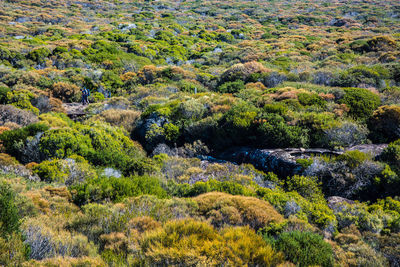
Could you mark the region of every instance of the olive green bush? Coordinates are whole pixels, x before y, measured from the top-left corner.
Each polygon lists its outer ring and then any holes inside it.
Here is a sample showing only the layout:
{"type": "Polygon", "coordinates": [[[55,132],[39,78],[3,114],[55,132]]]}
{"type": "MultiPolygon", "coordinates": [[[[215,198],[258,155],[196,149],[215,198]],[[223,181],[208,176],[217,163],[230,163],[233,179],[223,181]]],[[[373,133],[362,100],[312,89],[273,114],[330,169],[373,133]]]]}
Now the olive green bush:
{"type": "Polygon", "coordinates": [[[321,236],[317,234],[310,232],[306,232],[294,231],[292,232],[285,232],[279,235],[273,243],[274,247],[279,251],[282,251],[285,255],[286,260],[294,263],[299,266],[334,266],[333,250],[329,244],[325,242],[321,236]]]}
{"type": "Polygon", "coordinates": [[[11,189],[9,185],[2,181],[0,181],[0,236],[4,238],[14,233],[18,233],[20,230],[20,221],[18,209],[15,203],[15,192],[11,189]]]}
{"type": "Polygon", "coordinates": [[[369,127],[371,131],[371,135],[373,140],[377,142],[391,142],[396,140],[400,138],[399,130],[400,120],[400,106],[381,106],[375,111],[370,119],[369,123],[369,127]]]}
{"type": "Polygon", "coordinates": [[[382,103],[378,95],[366,89],[360,88],[344,88],[345,93],[344,97],[339,101],[342,103],[348,105],[350,109],[348,113],[354,117],[354,118],[358,118],[365,119],[370,117],[375,109],[382,103]]]}
{"type": "Polygon", "coordinates": [[[22,149],[25,145],[28,138],[33,137],[40,133],[47,131],[49,127],[46,124],[38,122],[40,123],[34,123],[22,128],[17,129],[10,131],[5,131],[0,135],[0,139],[7,153],[11,155],[20,160],[25,156],[22,149]]]}

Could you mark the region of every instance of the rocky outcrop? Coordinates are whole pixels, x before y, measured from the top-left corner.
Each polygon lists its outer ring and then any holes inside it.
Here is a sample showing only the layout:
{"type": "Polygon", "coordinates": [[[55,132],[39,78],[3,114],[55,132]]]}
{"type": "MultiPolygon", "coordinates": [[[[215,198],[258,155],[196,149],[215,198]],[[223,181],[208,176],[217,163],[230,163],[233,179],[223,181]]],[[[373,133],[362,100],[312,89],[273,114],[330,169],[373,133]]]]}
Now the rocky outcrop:
{"type": "Polygon", "coordinates": [[[72,119],[72,120],[79,121],[83,120],[87,113],[86,114],[85,108],[88,107],[80,103],[65,103],[62,105],[64,109],[65,109],[68,116],[68,117],[72,119]]]}
{"type": "Polygon", "coordinates": [[[371,157],[377,158],[381,155],[383,151],[388,145],[386,144],[366,144],[362,145],[358,145],[351,147],[345,149],[345,151],[351,151],[358,150],[364,153],[370,154],[373,156],[371,157]]]}
{"type": "Polygon", "coordinates": [[[328,205],[328,207],[332,209],[333,210],[337,210],[335,209],[343,204],[347,204],[351,205],[356,203],[355,202],[349,199],[338,196],[327,197],[328,205]]]}
{"type": "Polygon", "coordinates": [[[282,177],[291,176],[297,174],[301,174],[303,170],[302,166],[296,161],[299,159],[307,159],[316,156],[337,156],[342,154],[347,151],[359,150],[365,153],[369,153],[375,158],[379,156],[387,145],[376,145],[371,144],[367,145],[360,145],[344,149],[339,151],[317,148],[308,149],[298,148],[276,149],[257,149],[246,147],[239,147],[230,149],[216,156],[216,158],[237,163],[238,164],[245,163],[249,163],[255,166],[256,168],[265,172],[273,172],[282,177]]]}
{"type": "Polygon", "coordinates": [[[332,19],[328,24],[329,26],[342,27],[348,27],[346,28],[353,27],[358,27],[362,25],[360,24],[354,20],[349,18],[334,18],[336,19],[332,19]]]}
{"type": "Polygon", "coordinates": [[[339,153],[324,149],[254,149],[243,147],[240,148],[235,148],[218,155],[218,158],[229,161],[232,161],[239,164],[244,163],[249,163],[253,165],[257,168],[265,172],[273,172],[282,177],[291,176],[295,174],[299,174],[303,171],[301,165],[296,162],[297,159],[302,158],[308,158],[314,155],[331,154],[337,154],[339,153]]]}

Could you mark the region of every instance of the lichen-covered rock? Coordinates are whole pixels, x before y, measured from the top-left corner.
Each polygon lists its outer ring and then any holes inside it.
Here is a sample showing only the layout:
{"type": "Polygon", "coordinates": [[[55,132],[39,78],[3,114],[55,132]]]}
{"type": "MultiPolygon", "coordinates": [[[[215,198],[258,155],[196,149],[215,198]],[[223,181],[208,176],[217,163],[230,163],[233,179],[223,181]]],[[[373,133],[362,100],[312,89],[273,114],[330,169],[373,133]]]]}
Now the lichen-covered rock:
{"type": "Polygon", "coordinates": [[[303,170],[302,166],[296,161],[299,159],[307,159],[316,156],[338,156],[347,151],[351,151],[358,150],[364,153],[370,154],[375,158],[379,157],[387,145],[383,144],[367,144],[363,145],[359,145],[351,147],[338,151],[320,148],[303,149],[303,148],[271,149],[257,149],[246,147],[241,147],[233,148],[222,153],[217,156],[218,159],[221,159],[234,162],[239,164],[244,163],[249,163],[255,166],[256,168],[265,172],[273,172],[282,177],[291,176],[297,174],[301,174],[303,170]]]}
{"type": "Polygon", "coordinates": [[[235,162],[239,164],[244,163],[249,163],[253,165],[257,168],[265,172],[273,172],[282,177],[291,176],[295,174],[300,174],[302,171],[302,166],[295,161],[300,158],[308,158],[314,155],[323,155],[327,154],[332,155],[339,155],[342,153],[325,149],[304,149],[300,148],[292,149],[254,149],[243,147],[230,150],[219,155],[218,158],[235,162]]]}

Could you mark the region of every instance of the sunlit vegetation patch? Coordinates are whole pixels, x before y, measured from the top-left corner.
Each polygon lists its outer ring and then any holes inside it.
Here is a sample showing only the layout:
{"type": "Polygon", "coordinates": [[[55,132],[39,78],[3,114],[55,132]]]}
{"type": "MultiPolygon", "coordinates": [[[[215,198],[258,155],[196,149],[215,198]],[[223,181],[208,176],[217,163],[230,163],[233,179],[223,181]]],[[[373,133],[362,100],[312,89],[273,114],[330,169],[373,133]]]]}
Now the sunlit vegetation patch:
{"type": "Polygon", "coordinates": [[[57,1],[34,0],[30,1],[1,1],[0,22],[0,266],[348,266],[399,266],[400,262],[400,78],[399,2],[394,0],[333,1],[170,1],[87,0],[57,1]],[[89,89],[88,105],[81,105],[83,89],[89,89]]]}

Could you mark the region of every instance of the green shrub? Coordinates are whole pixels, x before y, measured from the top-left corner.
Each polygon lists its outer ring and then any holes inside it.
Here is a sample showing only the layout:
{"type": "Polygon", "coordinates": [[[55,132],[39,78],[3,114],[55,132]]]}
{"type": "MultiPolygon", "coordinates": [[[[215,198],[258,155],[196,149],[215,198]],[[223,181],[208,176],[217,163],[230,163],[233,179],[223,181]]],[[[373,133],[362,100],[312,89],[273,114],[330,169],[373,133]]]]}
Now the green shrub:
{"type": "Polygon", "coordinates": [[[35,135],[40,132],[44,132],[50,128],[44,123],[35,123],[29,125],[25,127],[10,131],[3,132],[0,136],[0,140],[5,148],[7,153],[15,157],[20,160],[22,155],[21,150],[25,143],[28,137],[36,136],[35,135]]]}
{"type": "Polygon", "coordinates": [[[53,53],[52,51],[53,55],[62,54],[68,52],[68,48],[66,47],[61,46],[57,46],[53,51],[53,53]]]}
{"type": "Polygon", "coordinates": [[[387,148],[386,147],[381,155],[381,159],[389,164],[400,174],[400,139],[397,141],[393,142],[389,144],[387,148]]]}
{"type": "Polygon", "coordinates": [[[342,72],[336,80],[335,79],[334,85],[344,87],[358,87],[363,85],[366,86],[373,86],[379,88],[381,79],[386,78],[385,76],[389,74],[387,70],[383,71],[377,67],[373,68],[365,66],[357,66],[342,72]]]}
{"type": "Polygon", "coordinates": [[[313,160],[314,159],[300,158],[298,159],[296,159],[296,163],[301,165],[303,169],[307,169],[311,164],[312,166],[313,160]]]}
{"type": "Polygon", "coordinates": [[[43,64],[44,63],[46,58],[51,54],[51,52],[48,48],[44,47],[43,47],[32,50],[28,53],[27,57],[32,60],[39,64],[43,64]]]}
{"type": "Polygon", "coordinates": [[[298,126],[303,128],[308,133],[309,137],[310,146],[317,147],[327,147],[328,143],[327,137],[325,131],[334,127],[340,124],[335,118],[335,114],[328,112],[307,112],[299,114],[299,121],[298,126]]]}
{"type": "Polygon", "coordinates": [[[32,171],[40,177],[42,181],[50,182],[54,182],[65,183],[66,185],[70,185],[83,182],[87,179],[97,177],[96,173],[94,170],[83,157],[74,155],[66,159],[55,159],[47,161],[44,161],[39,164],[34,166],[32,171]]]}
{"type": "Polygon", "coordinates": [[[243,89],[244,89],[245,86],[243,81],[241,80],[237,80],[232,82],[227,82],[223,84],[218,87],[217,91],[221,93],[236,93],[243,89]]]}
{"type": "Polygon", "coordinates": [[[197,82],[190,80],[180,80],[177,84],[177,85],[180,90],[180,91],[185,92],[192,93],[192,94],[196,92],[199,93],[207,91],[205,87],[204,89],[204,86],[197,82]]]}
{"type": "Polygon", "coordinates": [[[285,115],[288,110],[288,107],[282,103],[273,103],[271,104],[266,104],[263,108],[264,112],[269,113],[275,113],[281,115],[285,115]]]}
{"type": "Polygon", "coordinates": [[[15,192],[11,189],[9,185],[4,182],[0,181],[0,237],[5,237],[15,232],[19,232],[20,222],[17,206],[15,204],[15,192]]]}
{"type": "Polygon", "coordinates": [[[8,105],[9,104],[21,109],[30,111],[31,112],[37,115],[39,114],[39,109],[33,106],[31,101],[35,98],[35,95],[31,92],[27,90],[21,89],[23,90],[13,90],[7,93],[7,97],[6,101],[8,105]]]}
{"type": "Polygon", "coordinates": [[[340,101],[340,103],[345,104],[349,107],[349,114],[357,119],[365,119],[371,116],[374,110],[378,108],[381,103],[380,97],[376,94],[366,89],[360,88],[344,88],[345,93],[344,97],[340,101]]]}
{"type": "Polygon", "coordinates": [[[393,65],[391,69],[391,74],[392,78],[396,83],[400,83],[400,64],[395,64],[397,65],[393,65]]]}
{"type": "Polygon", "coordinates": [[[0,86],[0,104],[6,104],[7,102],[7,96],[10,91],[11,93],[11,89],[7,87],[3,86],[0,86]]]}
{"type": "Polygon", "coordinates": [[[318,94],[312,93],[313,94],[307,93],[302,93],[298,94],[298,99],[301,105],[308,106],[314,105],[318,106],[323,107],[326,105],[326,101],[321,98],[318,94]]]}
{"type": "Polygon", "coordinates": [[[186,184],[188,183],[179,184],[172,181],[168,181],[167,190],[170,195],[178,197],[192,197],[200,195],[205,193],[212,192],[222,192],[234,195],[253,196],[254,192],[248,188],[235,182],[227,181],[218,181],[213,179],[205,182],[200,181],[193,184],[186,184]]]}
{"type": "Polygon", "coordinates": [[[400,138],[400,106],[396,106],[382,106],[377,109],[373,114],[369,121],[369,127],[371,131],[371,135],[374,141],[383,143],[387,142],[391,142],[396,140],[400,138]]]}
{"type": "Polygon", "coordinates": [[[49,127],[53,127],[55,128],[59,127],[60,128],[66,127],[70,126],[69,127],[73,126],[74,123],[73,122],[66,114],[62,113],[59,113],[52,112],[48,113],[44,113],[39,116],[40,121],[42,121],[48,125],[49,127]]]}
{"type": "Polygon", "coordinates": [[[61,182],[65,180],[67,178],[67,174],[61,171],[61,164],[59,160],[54,160],[52,161],[44,161],[42,162],[38,165],[34,166],[33,171],[36,174],[44,181],[51,182],[57,181],[61,182]]]}
{"type": "Polygon", "coordinates": [[[179,137],[179,127],[171,123],[167,123],[162,127],[164,128],[164,132],[166,140],[170,142],[176,142],[179,137]]]}
{"type": "Polygon", "coordinates": [[[325,242],[321,236],[317,234],[310,232],[306,232],[295,231],[291,232],[285,232],[278,236],[277,240],[274,242],[274,246],[278,251],[282,251],[285,255],[286,260],[292,262],[298,266],[302,267],[313,266],[320,266],[327,267],[334,266],[333,250],[329,244],[325,242]]]}
{"type": "Polygon", "coordinates": [[[289,191],[293,191],[297,192],[302,196],[307,199],[311,201],[318,202],[324,201],[324,196],[321,189],[321,185],[318,181],[316,177],[311,177],[295,175],[295,176],[286,179],[285,184],[287,190],[289,191]]]}
{"type": "Polygon", "coordinates": [[[226,120],[230,123],[235,127],[245,129],[249,127],[250,127],[257,115],[257,111],[259,110],[252,105],[246,102],[242,101],[240,101],[232,106],[225,116],[226,120]]]}
{"type": "Polygon", "coordinates": [[[274,121],[270,121],[268,120],[262,124],[258,127],[258,131],[261,136],[259,137],[261,145],[269,147],[277,147],[281,148],[290,147],[307,147],[309,144],[309,139],[306,130],[302,129],[301,127],[289,125],[282,120],[274,121]]]}
{"type": "Polygon", "coordinates": [[[95,153],[89,136],[83,135],[77,130],[73,128],[61,128],[57,129],[52,129],[48,131],[43,134],[40,140],[40,150],[44,157],[45,158],[57,158],[61,159],[66,158],[74,154],[80,155],[86,157],[87,155],[95,153]]]}
{"type": "Polygon", "coordinates": [[[99,92],[93,92],[95,93],[91,93],[91,96],[90,94],[89,99],[90,103],[94,103],[101,102],[104,100],[105,100],[105,98],[103,94],[99,92]]]}
{"type": "Polygon", "coordinates": [[[111,92],[112,93],[116,93],[118,88],[122,87],[124,83],[123,82],[120,77],[115,72],[108,70],[103,73],[102,78],[101,78],[103,83],[105,84],[106,88],[109,88],[111,92]]]}
{"type": "Polygon", "coordinates": [[[53,129],[44,133],[39,144],[41,152],[46,159],[51,158],[66,158],[74,154],[80,155],[88,160],[91,164],[95,165],[115,167],[127,174],[135,172],[142,173],[153,170],[151,160],[145,158],[145,154],[140,145],[129,139],[121,128],[113,127],[105,123],[95,122],[91,122],[84,125],[77,124],[72,128],[53,129]]]}
{"type": "Polygon", "coordinates": [[[133,176],[131,177],[123,177],[119,178],[111,177],[104,177],[89,179],[84,183],[78,184],[70,187],[71,192],[73,192],[73,200],[78,205],[82,205],[91,202],[100,202],[106,200],[117,202],[121,201],[125,198],[134,196],[145,195],[154,195],[158,197],[163,198],[167,196],[166,191],[162,188],[160,180],[158,178],[147,176],[133,176]]]}
{"type": "Polygon", "coordinates": [[[296,192],[285,192],[280,189],[257,188],[256,192],[259,197],[266,200],[274,206],[276,210],[287,217],[293,215],[298,218],[327,229],[335,227],[336,223],[336,218],[332,210],[328,206],[325,200],[317,201],[314,199],[310,201],[306,199],[296,192]]]}
{"type": "Polygon", "coordinates": [[[336,160],[339,161],[345,161],[347,165],[351,168],[354,168],[362,163],[367,160],[371,160],[371,156],[367,154],[357,150],[353,150],[355,151],[347,151],[343,154],[337,157],[336,160]]]}

